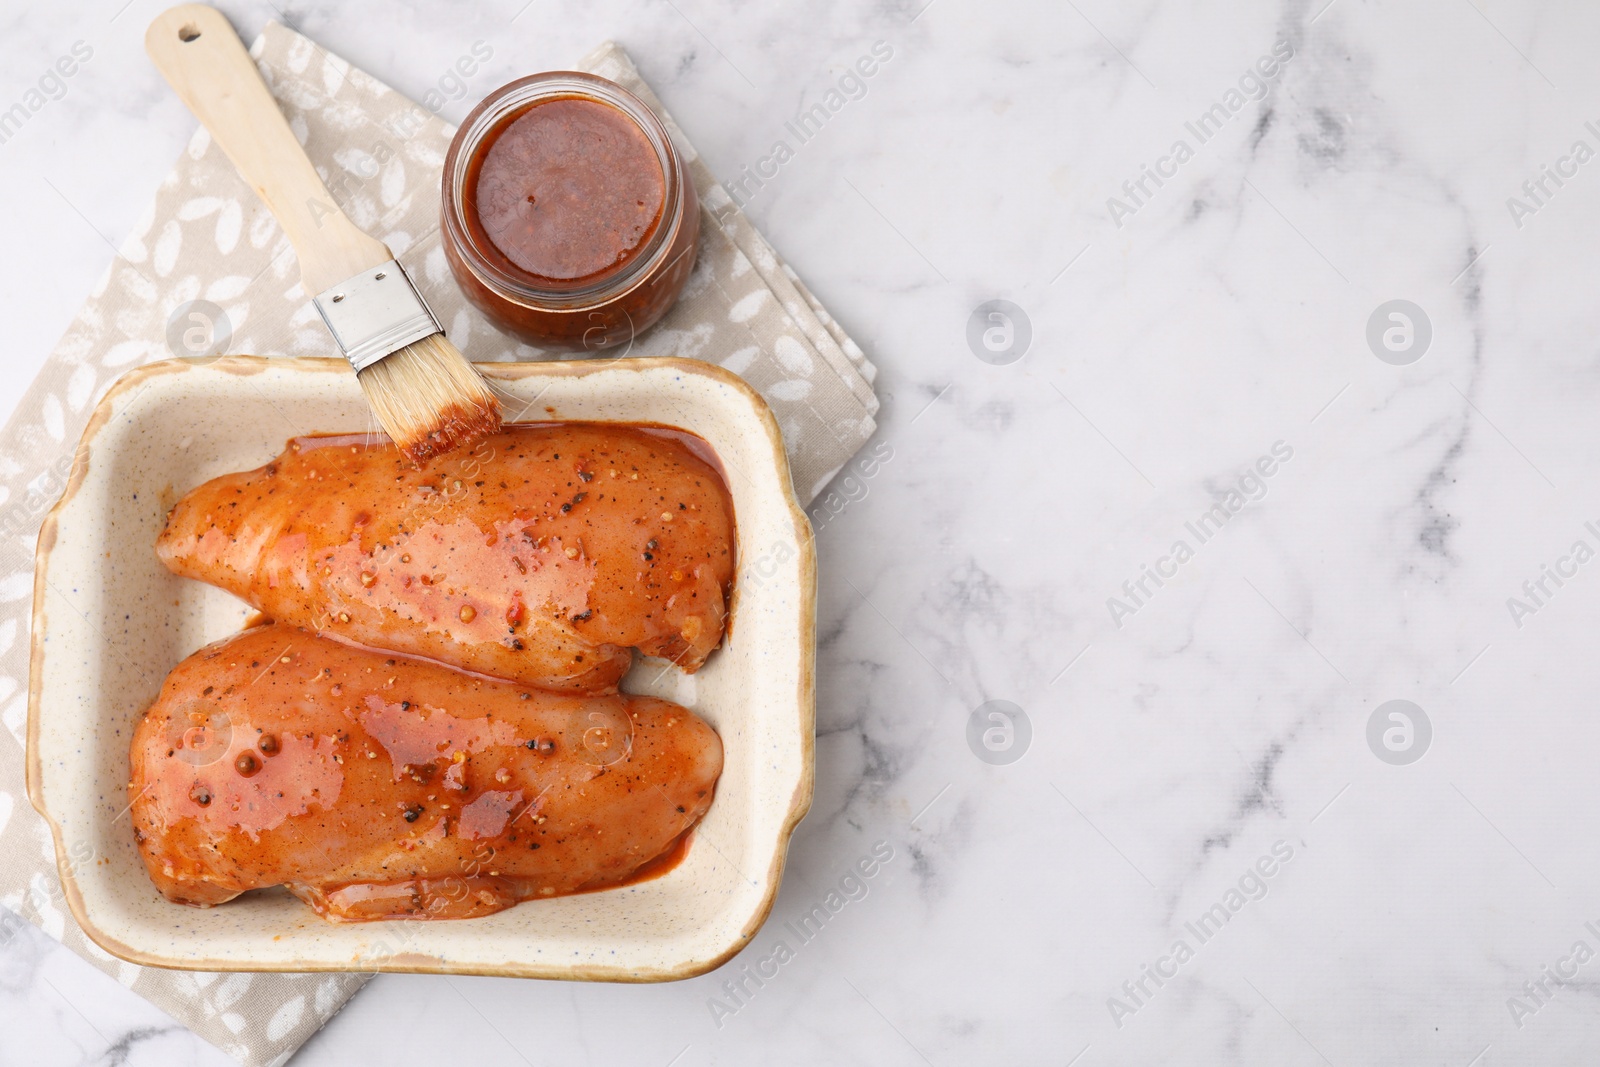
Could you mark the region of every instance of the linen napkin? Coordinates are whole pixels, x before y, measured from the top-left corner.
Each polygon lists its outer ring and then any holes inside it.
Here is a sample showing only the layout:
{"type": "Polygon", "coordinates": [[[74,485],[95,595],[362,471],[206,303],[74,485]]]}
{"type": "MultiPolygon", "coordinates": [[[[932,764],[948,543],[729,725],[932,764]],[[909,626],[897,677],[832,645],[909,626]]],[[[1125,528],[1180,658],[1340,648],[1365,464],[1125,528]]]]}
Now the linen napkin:
{"type": "MultiPolygon", "coordinates": [[[[139,967],[108,956],[82,934],[65,908],[48,830],[25,798],[24,757],[33,548],[41,518],[64,488],[73,448],[97,400],[126,369],[161,358],[226,352],[289,356],[338,354],[298,279],[298,265],[284,234],[201,128],[0,434],[0,719],[13,741],[0,740],[0,900],[248,1067],[283,1063],[361,987],[362,975],[181,972],[139,967]]],[[[702,201],[702,248],[683,298],[659,325],[637,338],[630,355],[680,355],[713,361],[743,376],[769,400],[781,424],[799,498],[809,503],[872,434],[877,403],[870,384],[875,372],[861,351],[732,202],[619,47],[607,43],[577,66],[623,84],[658,112],[687,163],[702,201]]],[[[359,226],[386,242],[403,262],[458,348],[474,361],[555,358],[496,332],[458,293],[438,242],[439,175],[453,128],[380,82],[286,27],[272,23],[250,49],[269,86],[339,205],[359,226]]],[[[0,952],[13,927],[0,920],[0,952]]]]}

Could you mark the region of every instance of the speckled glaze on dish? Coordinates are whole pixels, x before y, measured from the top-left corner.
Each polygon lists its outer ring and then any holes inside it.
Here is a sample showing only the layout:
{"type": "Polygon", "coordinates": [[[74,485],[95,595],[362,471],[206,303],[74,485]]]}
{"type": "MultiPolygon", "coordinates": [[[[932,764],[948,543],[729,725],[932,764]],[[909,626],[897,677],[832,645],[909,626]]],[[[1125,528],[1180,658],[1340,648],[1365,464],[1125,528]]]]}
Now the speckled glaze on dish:
{"type": "Polygon", "coordinates": [[[727,758],[715,800],[683,862],[664,877],[618,889],[529,903],[477,920],[334,925],[325,922],[282,890],[263,891],[210,910],[171,905],[158,894],[143,869],[126,819],[128,750],[132,726],[172,665],[201,645],[237,630],[250,612],[229,594],[167,573],[152,549],[166,512],[181,493],[218,474],[264,464],[292,434],[370,429],[371,418],[357,383],[342,360],[240,358],[155,363],[128,374],[102,401],[86,429],[64,496],[42,524],[35,578],[27,765],[29,798],[51,825],[67,902],[81,927],[108,952],[140,964],[204,970],[345,970],[475,974],[585,980],[656,981],[689,977],[716,967],[746,945],[772,909],[792,830],[810,806],[813,785],[815,561],[809,526],[793,495],[779,429],[764,401],[738,377],[702,361],[660,359],[484,365],[512,418],[644,422],[681,427],[706,438],[723,461],[736,512],[739,564],[729,637],[701,671],[689,677],[662,661],[641,659],[622,687],[689,705],[718,729],[727,758]],[[55,591],[70,591],[83,616],[55,591]]]}

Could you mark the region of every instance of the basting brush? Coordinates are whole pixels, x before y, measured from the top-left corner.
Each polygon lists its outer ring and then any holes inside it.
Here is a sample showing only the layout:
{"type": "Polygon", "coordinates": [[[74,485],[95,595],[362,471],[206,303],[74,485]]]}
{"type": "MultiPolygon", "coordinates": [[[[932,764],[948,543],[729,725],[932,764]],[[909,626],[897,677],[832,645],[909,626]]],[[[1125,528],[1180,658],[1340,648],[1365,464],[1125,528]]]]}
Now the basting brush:
{"type": "Polygon", "coordinates": [[[296,250],[303,284],[344,355],[351,364],[380,424],[402,450],[419,463],[500,429],[500,404],[476,370],[444,335],[437,320],[388,247],[359,229],[338,207],[303,150],[231,24],[220,12],[206,5],[192,4],[169,9],[150,23],[145,48],[159,70],[272,213],[296,250]]]}

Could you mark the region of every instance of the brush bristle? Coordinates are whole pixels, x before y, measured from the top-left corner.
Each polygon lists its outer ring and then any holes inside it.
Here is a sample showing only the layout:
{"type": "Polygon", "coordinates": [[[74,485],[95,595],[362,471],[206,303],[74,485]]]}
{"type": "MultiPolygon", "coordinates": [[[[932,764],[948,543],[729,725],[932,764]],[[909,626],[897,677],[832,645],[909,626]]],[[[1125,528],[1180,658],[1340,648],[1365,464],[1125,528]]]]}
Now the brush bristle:
{"type": "Polygon", "coordinates": [[[441,332],[413,343],[366,368],[357,377],[381,425],[398,446],[418,464],[472,442],[501,428],[500,404],[476,370],[441,332]]]}

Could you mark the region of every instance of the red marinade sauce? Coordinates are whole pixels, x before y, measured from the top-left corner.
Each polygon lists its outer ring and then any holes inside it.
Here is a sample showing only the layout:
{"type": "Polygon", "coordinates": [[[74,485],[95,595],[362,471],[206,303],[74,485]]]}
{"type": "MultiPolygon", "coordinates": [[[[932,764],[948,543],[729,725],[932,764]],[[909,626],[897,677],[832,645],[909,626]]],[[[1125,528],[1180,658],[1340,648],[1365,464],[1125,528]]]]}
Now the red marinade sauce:
{"type": "Polygon", "coordinates": [[[504,121],[487,135],[467,177],[468,223],[515,269],[540,281],[566,283],[594,281],[627,265],[641,250],[660,223],[665,196],[665,179],[656,151],[633,118],[609,104],[582,97],[559,97],[534,103],[504,121]]]}

